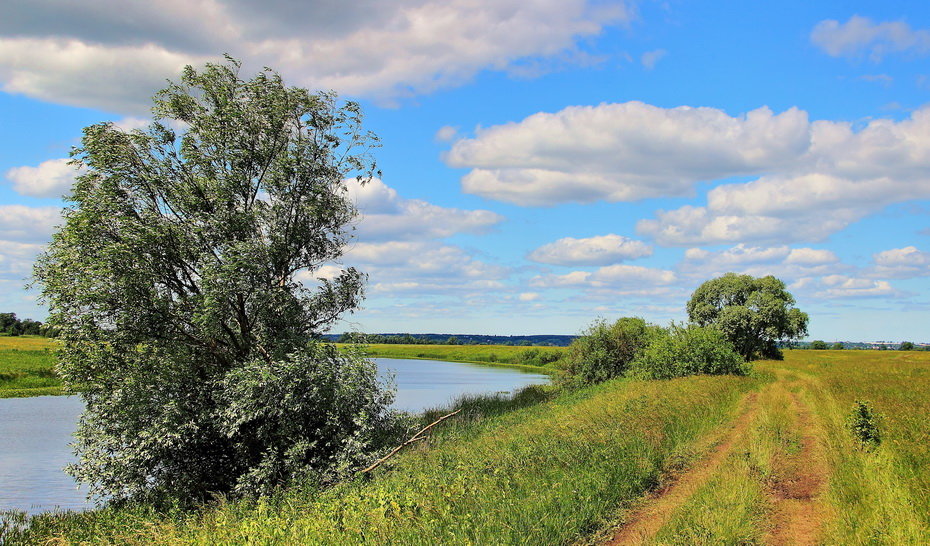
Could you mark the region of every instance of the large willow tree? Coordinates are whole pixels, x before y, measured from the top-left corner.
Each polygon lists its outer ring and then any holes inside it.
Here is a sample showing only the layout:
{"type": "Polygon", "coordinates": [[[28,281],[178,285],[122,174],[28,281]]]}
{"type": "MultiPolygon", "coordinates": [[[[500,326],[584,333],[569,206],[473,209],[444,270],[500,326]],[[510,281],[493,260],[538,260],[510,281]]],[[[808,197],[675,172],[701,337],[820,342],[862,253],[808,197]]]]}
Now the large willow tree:
{"type": "Polygon", "coordinates": [[[380,386],[372,362],[313,341],[342,314],[357,307],[362,295],[362,275],[350,267],[340,275],[305,287],[294,277],[340,258],[357,211],[346,195],[346,176],[367,180],[375,173],[370,151],[377,139],[362,129],[359,105],[287,85],[268,68],[249,80],[240,78],[240,65],[231,59],[224,64],[185,69],[180,80],[155,95],[154,122],[144,131],[124,132],[109,122],[88,127],[73,156],[83,169],[69,197],[63,223],[34,273],[50,309],[50,322],[61,331],[60,373],[67,386],[80,392],[87,406],[75,438],[78,462],[69,469],[94,492],[117,501],[131,499],[194,502],[215,493],[261,493],[292,479],[327,480],[361,461],[390,416],[386,409],[392,396],[380,386]]]}

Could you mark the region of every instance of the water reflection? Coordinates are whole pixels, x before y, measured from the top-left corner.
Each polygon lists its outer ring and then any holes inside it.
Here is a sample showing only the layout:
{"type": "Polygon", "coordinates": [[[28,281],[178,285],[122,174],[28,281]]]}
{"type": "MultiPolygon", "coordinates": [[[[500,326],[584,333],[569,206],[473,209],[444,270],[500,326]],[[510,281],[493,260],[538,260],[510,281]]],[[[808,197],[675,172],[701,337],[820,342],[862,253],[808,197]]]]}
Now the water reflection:
{"type": "MultiPolygon", "coordinates": [[[[85,491],[79,490],[71,477],[61,470],[74,459],[69,446],[83,404],[78,397],[43,396],[29,398],[0,399],[0,510],[16,509],[34,513],[56,509],[79,510],[93,506],[85,500],[85,491]]],[[[548,376],[508,368],[424,360],[376,359],[381,376],[394,375],[397,389],[394,407],[401,410],[413,412],[444,405],[464,394],[511,392],[528,385],[548,382],[548,376]]]]}

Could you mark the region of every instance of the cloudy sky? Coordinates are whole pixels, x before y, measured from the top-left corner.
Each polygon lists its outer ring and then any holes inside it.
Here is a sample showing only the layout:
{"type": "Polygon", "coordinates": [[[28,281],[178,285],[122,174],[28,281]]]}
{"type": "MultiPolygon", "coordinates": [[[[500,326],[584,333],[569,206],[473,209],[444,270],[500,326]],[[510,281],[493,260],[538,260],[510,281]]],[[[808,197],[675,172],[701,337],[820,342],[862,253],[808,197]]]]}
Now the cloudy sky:
{"type": "Polygon", "coordinates": [[[365,216],[342,265],[355,265],[369,274],[368,300],[339,330],[513,334],[576,333],[597,316],[638,315],[657,322],[684,319],[684,302],[699,282],[730,271],[783,278],[811,318],[811,337],[832,340],[930,340],[930,4],[924,1],[799,1],[766,2],[546,0],[268,0],[161,0],[157,2],[6,0],[0,11],[0,310],[43,320],[45,312],[24,284],[35,256],[51,236],[72,174],[64,159],[85,125],[109,119],[129,129],[146,124],[151,95],[186,64],[201,65],[227,52],[243,60],[248,70],[271,65],[292,84],[335,91],[364,104],[367,126],[384,140],[378,158],[384,178],[351,192],[365,216]]]}

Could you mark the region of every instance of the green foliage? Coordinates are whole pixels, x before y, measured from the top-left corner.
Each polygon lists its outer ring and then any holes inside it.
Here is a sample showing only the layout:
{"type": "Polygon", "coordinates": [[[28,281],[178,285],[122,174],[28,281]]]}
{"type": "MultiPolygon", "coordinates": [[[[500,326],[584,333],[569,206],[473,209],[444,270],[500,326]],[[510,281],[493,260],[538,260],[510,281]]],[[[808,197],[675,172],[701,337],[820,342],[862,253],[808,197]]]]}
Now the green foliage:
{"type": "Polygon", "coordinates": [[[729,377],[696,377],[665,383],[646,381],[616,381],[550,396],[534,388],[508,402],[487,398],[459,403],[464,412],[438,426],[433,440],[413,445],[367,479],[347,481],[321,492],[290,488],[268,499],[229,501],[174,517],[148,513],[138,506],[81,513],[47,514],[34,518],[22,543],[37,544],[53,541],[75,544],[316,544],[339,545],[374,544],[565,544],[579,542],[618,508],[634,501],[655,485],[671,457],[692,450],[696,440],[729,420],[736,402],[757,384],[754,379],[729,377]],[[499,411],[501,403],[516,411],[499,411]]]}
{"type": "Polygon", "coordinates": [[[705,282],[695,290],[687,305],[689,320],[700,326],[716,326],[730,340],[737,352],[747,360],[762,358],[780,358],[781,354],[777,347],[777,341],[802,338],[807,332],[808,316],[793,306],[795,301],[782,281],[772,276],[757,278],[751,276],[728,273],[723,276],[705,282]]]}
{"type": "Polygon", "coordinates": [[[879,428],[879,423],[881,416],[874,409],[870,402],[857,400],[853,409],[847,420],[847,426],[856,440],[863,446],[869,449],[876,447],[881,443],[881,434],[879,428]]]}
{"type": "Polygon", "coordinates": [[[239,77],[240,64],[230,59],[228,65],[208,65],[201,73],[188,66],[180,79],[155,96],[154,121],[146,131],[124,132],[109,122],[90,126],[72,157],[84,168],[67,200],[64,223],[35,267],[35,277],[51,310],[50,322],[61,331],[60,374],[67,388],[80,389],[86,408],[76,435],[77,462],[69,471],[110,500],[165,499],[186,505],[219,493],[261,492],[293,475],[334,473],[372,447],[370,428],[384,418],[384,400],[370,367],[308,343],[361,301],[363,276],[352,267],[313,286],[300,283],[296,275],[315,270],[341,256],[356,210],[346,194],[346,175],[357,174],[363,183],[376,172],[368,153],[376,140],[361,128],[360,108],[355,103],[337,104],[335,96],[285,86],[279,75],[267,69],[248,81],[239,77]],[[308,417],[312,398],[319,426],[311,431],[287,420],[289,411],[300,420],[308,417]],[[345,386],[312,386],[300,378],[300,367],[313,379],[346,381],[345,386]],[[282,449],[284,436],[293,433],[294,452],[282,449]],[[346,429],[332,437],[337,423],[346,429]]]}
{"type": "Polygon", "coordinates": [[[829,348],[826,342],[822,340],[815,340],[810,343],[809,348],[813,350],[825,350],[829,348]]]}
{"type": "Polygon", "coordinates": [[[693,325],[682,327],[673,324],[669,329],[660,331],[651,338],[649,342],[631,363],[631,373],[638,377],[654,379],[666,379],[698,374],[717,375],[727,374],[744,375],[749,371],[747,365],[721,331],[712,327],[701,327],[693,325]]]}
{"type": "Polygon", "coordinates": [[[311,343],[305,348],[269,364],[262,360],[247,363],[229,372],[218,385],[218,400],[222,409],[217,424],[230,443],[226,481],[235,482],[234,492],[270,494],[279,484],[295,482],[332,483],[369,460],[368,446],[384,444],[384,440],[399,435],[400,431],[392,431],[395,416],[386,410],[394,398],[392,394],[379,388],[376,365],[357,351],[338,350],[331,344],[311,343]]]}
{"type": "Polygon", "coordinates": [[[845,345],[841,342],[835,342],[831,347],[832,350],[845,350],[845,345]]]}
{"type": "Polygon", "coordinates": [[[601,319],[596,321],[580,336],[574,340],[567,350],[566,371],[568,379],[577,384],[593,384],[623,375],[629,368],[630,364],[654,336],[659,334],[662,328],[646,323],[642,318],[624,317],[611,324],[601,319]]]}
{"type": "Polygon", "coordinates": [[[899,350],[906,351],[911,351],[915,350],[915,346],[913,342],[905,341],[900,345],[899,350]]]}

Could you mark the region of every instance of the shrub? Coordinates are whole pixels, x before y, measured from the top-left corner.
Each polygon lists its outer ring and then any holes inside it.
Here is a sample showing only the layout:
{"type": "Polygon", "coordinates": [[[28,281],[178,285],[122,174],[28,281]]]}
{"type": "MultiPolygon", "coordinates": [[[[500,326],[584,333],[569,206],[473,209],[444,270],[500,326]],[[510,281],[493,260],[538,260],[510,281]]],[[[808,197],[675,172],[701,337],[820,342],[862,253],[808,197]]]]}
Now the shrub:
{"type": "Polygon", "coordinates": [[[660,379],[700,374],[717,375],[730,374],[743,375],[748,372],[749,367],[720,330],[712,327],[702,327],[693,325],[682,327],[673,324],[668,330],[662,329],[658,335],[654,335],[649,343],[631,365],[631,374],[641,378],[660,379]]]}
{"type": "Polygon", "coordinates": [[[378,378],[376,364],[356,350],[338,350],[331,344],[311,343],[304,349],[270,364],[261,359],[232,371],[218,384],[219,413],[217,425],[230,442],[229,480],[234,480],[233,491],[240,494],[269,494],[277,486],[295,481],[317,483],[333,482],[370,460],[372,452],[385,443],[394,443],[399,435],[397,414],[387,408],[393,400],[393,391],[383,389],[378,378]]]}
{"type": "Polygon", "coordinates": [[[574,340],[568,348],[566,370],[569,380],[577,384],[591,384],[607,380],[624,374],[629,368],[630,364],[648,342],[662,328],[646,323],[643,319],[634,317],[623,317],[611,325],[602,319],[596,321],[580,336],[574,340]]]}
{"type": "Polygon", "coordinates": [[[809,348],[813,350],[825,350],[829,348],[826,342],[822,340],[815,340],[810,343],[809,348]]]}
{"type": "Polygon", "coordinates": [[[864,447],[868,449],[874,448],[881,443],[881,435],[879,427],[879,423],[881,416],[875,411],[870,402],[856,400],[854,408],[847,420],[847,426],[856,440],[864,447]]]}

